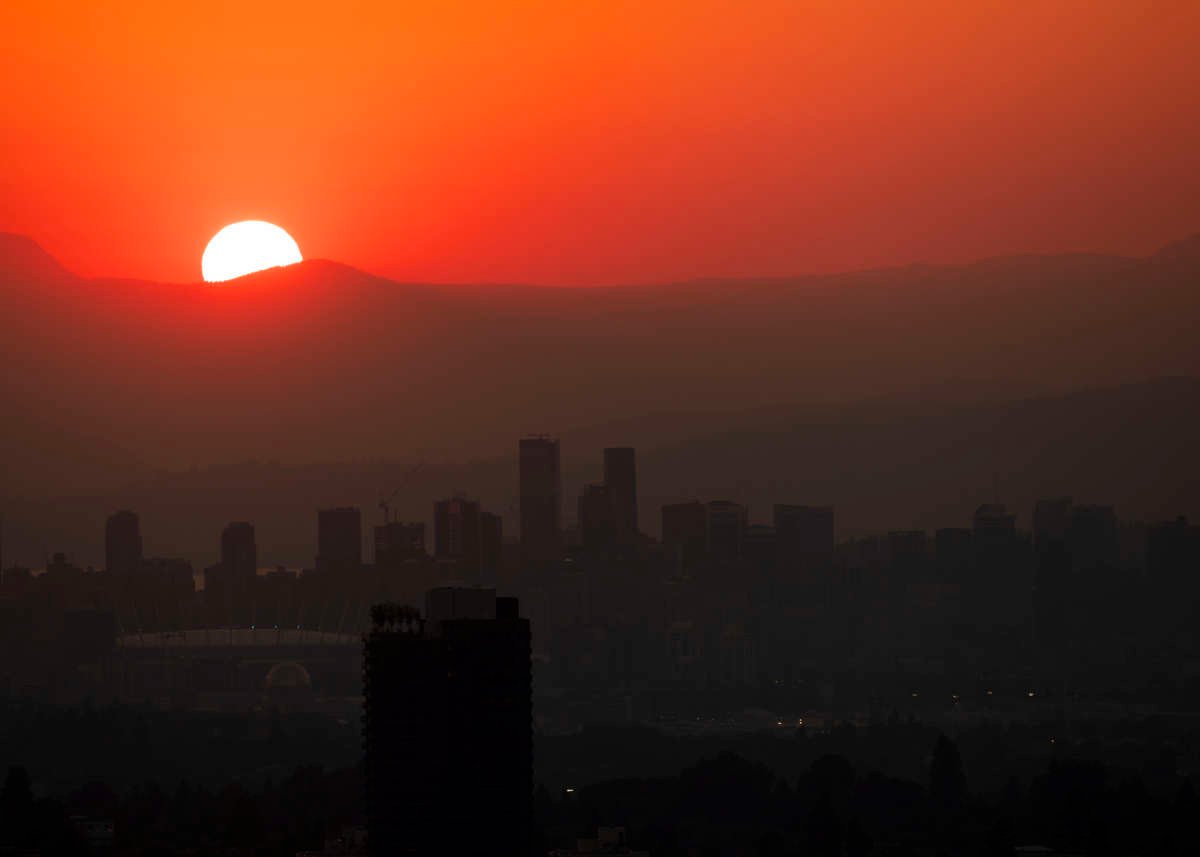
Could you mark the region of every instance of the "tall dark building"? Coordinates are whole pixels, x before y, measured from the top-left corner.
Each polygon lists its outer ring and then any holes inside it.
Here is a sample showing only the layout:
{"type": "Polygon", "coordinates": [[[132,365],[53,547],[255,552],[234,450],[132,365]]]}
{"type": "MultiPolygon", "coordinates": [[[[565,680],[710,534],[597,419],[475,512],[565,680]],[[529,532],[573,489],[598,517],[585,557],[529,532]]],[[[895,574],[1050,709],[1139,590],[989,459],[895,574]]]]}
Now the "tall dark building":
{"type": "Polygon", "coordinates": [[[941,528],[935,532],[935,550],[936,562],[939,578],[943,581],[960,583],[967,578],[972,567],[974,558],[973,551],[972,531],[967,528],[941,528]]]}
{"type": "Polygon", "coordinates": [[[731,561],[737,559],[742,555],[743,539],[747,523],[747,510],[745,506],[731,501],[715,500],[706,504],[706,517],[707,551],[710,557],[719,561],[731,561]]]}
{"type": "Polygon", "coordinates": [[[224,528],[221,535],[221,565],[228,575],[241,579],[253,578],[257,574],[258,560],[254,526],[248,522],[232,522],[224,528]]]}
{"type": "Polygon", "coordinates": [[[479,502],[461,496],[435,502],[435,556],[438,560],[455,562],[464,573],[473,577],[479,574],[482,564],[481,511],[479,502]]]}
{"type": "Polygon", "coordinates": [[[220,561],[215,565],[205,569],[204,601],[210,613],[210,621],[222,623],[232,623],[249,620],[258,564],[255,530],[250,522],[231,522],[222,531],[220,541],[220,561]]]}
{"type": "Polygon", "coordinates": [[[425,524],[421,522],[406,522],[391,520],[384,524],[374,527],[374,559],[376,567],[385,568],[393,568],[406,561],[425,557],[425,524]]]}
{"type": "Polygon", "coordinates": [[[976,509],[972,523],[973,569],[963,587],[963,599],[967,622],[982,627],[1019,624],[1031,612],[1034,582],[1026,547],[1016,530],[1015,517],[1001,504],[983,504],[976,509]]]}
{"type": "Polygon", "coordinates": [[[1060,497],[1038,500],[1035,505],[1033,515],[1033,536],[1035,549],[1039,552],[1049,549],[1052,545],[1059,546],[1065,544],[1072,506],[1072,497],[1060,497]]]}
{"type": "Polygon", "coordinates": [[[110,573],[131,574],[140,570],[143,559],[143,547],[138,516],[133,511],[121,510],[110,515],[106,522],[105,539],[106,568],[110,573]]]}
{"type": "Polygon", "coordinates": [[[819,506],[776,504],[773,509],[773,519],[781,568],[798,567],[805,569],[826,568],[832,561],[834,550],[834,510],[832,506],[819,506]]]}
{"type": "Polygon", "coordinates": [[[1078,570],[1092,570],[1100,568],[1115,568],[1119,563],[1119,543],[1117,518],[1113,507],[1101,505],[1077,505],[1072,508],[1067,531],[1067,544],[1071,554],[1073,567],[1078,570]]]}
{"type": "Polygon", "coordinates": [[[519,443],[520,513],[520,537],[522,553],[526,560],[537,562],[553,561],[559,559],[562,553],[560,447],[557,440],[542,436],[522,438],[519,443]]]}
{"type": "Polygon", "coordinates": [[[662,527],[662,542],[665,554],[676,568],[681,570],[689,568],[701,558],[706,550],[707,538],[707,514],[704,504],[698,501],[668,504],[661,507],[662,527]]]}
{"type": "Polygon", "coordinates": [[[362,535],[360,510],[356,507],[340,507],[318,510],[318,549],[316,564],[318,571],[358,571],[362,564],[362,535]]]}
{"type": "Polygon", "coordinates": [[[614,538],[617,544],[626,547],[636,545],[638,538],[638,518],[635,451],[633,447],[613,447],[604,449],[604,481],[612,511],[614,538]]]}
{"type": "Polygon", "coordinates": [[[363,730],[369,851],[377,855],[477,854],[528,855],[532,853],[532,696],[530,630],[528,621],[519,617],[517,599],[497,598],[493,589],[438,588],[428,593],[423,617],[416,609],[388,604],[372,608],[372,627],[364,641],[364,709],[363,730]]]}
{"type": "Polygon", "coordinates": [[[930,553],[927,534],[922,530],[910,530],[906,531],[889,531],[887,538],[887,551],[891,578],[893,582],[904,585],[922,582],[928,578],[930,553]]]}

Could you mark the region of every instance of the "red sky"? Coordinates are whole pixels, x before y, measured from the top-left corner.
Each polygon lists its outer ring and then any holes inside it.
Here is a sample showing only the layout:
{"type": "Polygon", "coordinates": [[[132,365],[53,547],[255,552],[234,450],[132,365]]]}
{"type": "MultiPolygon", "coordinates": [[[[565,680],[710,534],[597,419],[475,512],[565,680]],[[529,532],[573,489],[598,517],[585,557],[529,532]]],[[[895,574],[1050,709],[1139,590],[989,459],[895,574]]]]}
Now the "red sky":
{"type": "Polygon", "coordinates": [[[78,273],[197,281],[203,244],[225,223],[250,217],[271,220],[291,231],[308,257],[327,257],[406,280],[601,283],[744,274],[785,274],[1021,252],[1077,250],[1141,253],[1200,229],[1200,2],[1026,2],[586,2],[91,3],[5,0],[0,13],[0,229],[30,234],[78,273]]]}

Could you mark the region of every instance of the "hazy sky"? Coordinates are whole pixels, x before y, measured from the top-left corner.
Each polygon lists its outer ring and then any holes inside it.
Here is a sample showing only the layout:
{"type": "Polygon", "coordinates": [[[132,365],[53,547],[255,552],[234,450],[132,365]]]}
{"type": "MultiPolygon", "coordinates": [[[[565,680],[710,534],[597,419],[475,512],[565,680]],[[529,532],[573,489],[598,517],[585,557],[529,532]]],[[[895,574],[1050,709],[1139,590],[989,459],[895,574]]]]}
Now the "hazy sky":
{"type": "Polygon", "coordinates": [[[70,267],[84,273],[196,281],[203,245],[224,223],[247,218],[269,219],[289,229],[304,251],[405,279],[595,283],[751,273],[782,274],[1031,251],[1090,250],[1139,253],[1200,229],[1200,3],[1194,2],[771,2],[579,2],[93,3],[5,0],[0,18],[0,228],[32,235],[70,267]]]}

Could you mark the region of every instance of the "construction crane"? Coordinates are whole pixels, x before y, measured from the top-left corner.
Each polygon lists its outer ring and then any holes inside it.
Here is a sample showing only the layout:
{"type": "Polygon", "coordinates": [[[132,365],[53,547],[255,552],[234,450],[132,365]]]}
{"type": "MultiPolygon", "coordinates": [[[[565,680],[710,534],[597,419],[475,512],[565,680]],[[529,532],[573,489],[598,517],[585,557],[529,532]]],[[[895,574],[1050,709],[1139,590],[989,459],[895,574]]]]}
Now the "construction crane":
{"type": "Polygon", "coordinates": [[[419,460],[416,464],[409,468],[401,475],[398,486],[387,496],[381,499],[378,504],[383,513],[384,520],[384,524],[390,523],[392,519],[390,511],[390,505],[413,476],[425,466],[425,460],[419,460]]]}

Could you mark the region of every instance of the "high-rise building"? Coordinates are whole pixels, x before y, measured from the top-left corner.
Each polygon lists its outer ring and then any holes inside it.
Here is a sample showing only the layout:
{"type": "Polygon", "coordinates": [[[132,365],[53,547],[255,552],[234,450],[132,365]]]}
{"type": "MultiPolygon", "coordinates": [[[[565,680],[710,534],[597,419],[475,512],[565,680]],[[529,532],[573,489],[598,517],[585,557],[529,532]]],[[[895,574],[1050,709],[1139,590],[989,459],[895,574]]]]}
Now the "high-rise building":
{"type": "Polygon", "coordinates": [[[706,519],[707,551],[710,557],[719,561],[730,561],[738,559],[742,554],[744,533],[747,525],[747,510],[745,506],[731,501],[715,500],[706,504],[706,519]]]}
{"type": "Polygon", "coordinates": [[[419,559],[425,555],[425,524],[421,522],[406,522],[393,520],[374,527],[374,557],[375,565],[380,568],[394,568],[405,561],[419,559]]]}
{"type": "Polygon", "coordinates": [[[831,564],[834,551],[834,510],[832,506],[819,506],[776,504],[773,509],[773,519],[781,568],[801,568],[807,570],[825,568],[831,564]]]}
{"type": "Polygon", "coordinates": [[[704,504],[698,501],[663,505],[661,509],[662,527],[662,543],[666,556],[678,570],[688,569],[701,559],[706,549],[707,539],[706,533],[707,515],[704,504]]]}
{"type": "Polygon", "coordinates": [[[1061,545],[1065,542],[1071,514],[1072,499],[1068,496],[1037,500],[1033,514],[1033,533],[1034,547],[1040,552],[1049,548],[1051,544],[1061,545]]]}
{"type": "Polygon", "coordinates": [[[939,578],[943,581],[960,583],[967,578],[974,560],[973,552],[972,531],[967,528],[940,528],[935,533],[935,554],[939,578]]]}
{"type": "Polygon", "coordinates": [[[107,518],[105,533],[105,550],[106,568],[110,573],[131,574],[140,570],[143,559],[143,548],[138,515],[126,509],[114,513],[107,518]]]}
{"type": "Polygon", "coordinates": [[[542,436],[522,438],[519,443],[520,513],[520,538],[523,557],[528,561],[545,562],[560,559],[562,552],[560,450],[558,440],[542,436]]]}
{"type": "Polygon", "coordinates": [[[906,583],[917,582],[925,578],[929,561],[928,538],[924,530],[909,530],[907,531],[889,531],[887,539],[887,548],[889,564],[894,579],[906,583]]]}
{"type": "Polygon", "coordinates": [[[1019,624],[1031,613],[1034,582],[1031,558],[1027,553],[1028,542],[1021,539],[1016,530],[1015,517],[1001,504],[983,504],[977,508],[972,521],[972,540],[973,553],[972,572],[964,583],[962,591],[966,622],[984,628],[1019,624]]]}
{"type": "Polygon", "coordinates": [[[332,571],[351,572],[358,571],[362,565],[362,535],[360,510],[355,506],[318,510],[318,549],[316,564],[318,571],[332,571]]]}
{"type": "Polygon", "coordinates": [[[1077,505],[1072,508],[1067,531],[1067,543],[1071,556],[1073,567],[1078,570],[1092,570],[1100,568],[1115,568],[1119,563],[1120,556],[1117,517],[1112,506],[1098,505],[1077,505]]]}
{"type": "Polygon", "coordinates": [[[378,855],[479,854],[528,855],[532,853],[532,696],[530,627],[520,616],[516,599],[495,597],[495,590],[445,587],[428,592],[424,616],[417,609],[388,604],[372,608],[372,627],[364,641],[364,708],[363,731],[369,852],[378,855]]]}
{"type": "Polygon", "coordinates": [[[623,547],[636,546],[638,539],[638,518],[635,451],[633,447],[613,447],[604,449],[604,481],[612,511],[613,535],[617,544],[623,547]]]}
{"type": "Polygon", "coordinates": [[[435,558],[442,561],[454,561],[464,573],[474,576],[479,573],[481,566],[481,511],[479,502],[458,496],[435,503],[435,558]]]}
{"type": "Polygon", "coordinates": [[[984,553],[1008,546],[1016,540],[1015,515],[1009,514],[1004,506],[999,504],[983,504],[977,508],[973,518],[973,535],[977,551],[984,553]]]}
{"type": "Polygon", "coordinates": [[[756,569],[769,569],[774,567],[778,553],[775,527],[759,524],[747,525],[744,531],[742,553],[746,560],[756,569]]]}
{"type": "Polygon", "coordinates": [[[231,522],[222,531],[220,541],[220,562],[204,570],[204,601],[209,612],[211,621],[225,623],[247,621],[253,600],[253,590],[256,582],[258,561],[254,526],[248,522],[231,522]]]}
{"type": "Polygon", "coordinates": [[[221,536],[221,565],[227,574],[237,579],[252,579],[257,573],[258,561],[254,526],[248,522],[232,522],[223,529],[221,536]]]}

